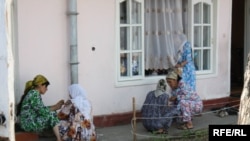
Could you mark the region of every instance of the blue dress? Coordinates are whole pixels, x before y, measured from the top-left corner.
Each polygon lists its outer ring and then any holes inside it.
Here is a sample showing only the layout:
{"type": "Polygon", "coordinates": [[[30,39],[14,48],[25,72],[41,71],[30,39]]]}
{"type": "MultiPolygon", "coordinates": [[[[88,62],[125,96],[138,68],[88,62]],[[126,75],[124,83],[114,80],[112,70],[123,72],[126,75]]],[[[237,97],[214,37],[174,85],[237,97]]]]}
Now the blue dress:
{"type": "Polygon", "coordinates": [[[154,93],[156,91],[150,91],[147,95],[141,110],[142,118],[142,123],[145,128],[149,131],[155,131],[159,129],[165,129],[167,132],[167,129],[171,126],[173,118],[173,116],[178,115],[176,107],[171,107],[167,106],[168,104],[168,100],[169,96],[165,93],[157,97],[156,97],[154,93]]]}
{"type": "Polygon", "coordinates": [[[183,79],[184,83],[189,84],[191,88],[195,91],[196,91],[196,79],[195,68],[192,56],[192,50],[190,42],[186,42],[183,47],[183,52],[181,57],[179,61],[177,62],[180,63],[184,61],[187,61],[187,63],[184,67],[183,65],[182,72],[182,81],[183,79]]]}

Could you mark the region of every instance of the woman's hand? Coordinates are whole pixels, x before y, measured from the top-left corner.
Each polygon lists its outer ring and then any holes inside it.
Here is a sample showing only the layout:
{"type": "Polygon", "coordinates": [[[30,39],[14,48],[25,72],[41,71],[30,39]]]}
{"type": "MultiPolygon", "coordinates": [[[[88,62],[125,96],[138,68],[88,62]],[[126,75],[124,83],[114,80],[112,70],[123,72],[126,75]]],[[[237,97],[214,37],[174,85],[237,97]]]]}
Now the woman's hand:
{"type": "Polygon", "coordinates": [[[184,67],[187,63],[187,61],[183,61],[183,62],[176,64],[175,67],[178,68],[184,67]]]}
{"type": "Polygon", "coordinates": [[[61,108],[61,107],[64,103],[64,100],[59,100],[61,101],[58,101],[56,105],[61,108]]]}
{"type": "Polygon", "coordinates": [[[67,100],[65,103],[65,105],[68,105],[72,103],[71,100],[67,100]]]}
{"type": "Polygon", "coordinates": [[[51,112],[52,111],[55,111],[61,108],[64,103],[64,100],[61,100],[59,101],[54,105],[50,107],[51,112]]]}
{"type": "Polygon", "coordinates": [[[177,97],[175,96],[171,96],[169,100],[172,101],[176,101],[177,97]]]}

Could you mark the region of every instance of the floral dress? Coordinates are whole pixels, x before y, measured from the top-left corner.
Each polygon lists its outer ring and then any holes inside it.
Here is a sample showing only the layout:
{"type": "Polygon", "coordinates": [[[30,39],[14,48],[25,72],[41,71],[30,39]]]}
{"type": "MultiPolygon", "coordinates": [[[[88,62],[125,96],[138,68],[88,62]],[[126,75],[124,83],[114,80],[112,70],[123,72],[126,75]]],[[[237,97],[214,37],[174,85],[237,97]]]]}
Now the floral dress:
{"type": "Polygon", "coordinates": [[[58,116],[60,120],[59,131],[61,136],[64,141],[95,141],[97,140],[96,136],[95,127],[92,120],[86,120],[81,112],[71,103],[69,104],[65,104],[65,106],[59,111],[58,116]]]}
{"type": "Polygon", "coordinates": [[[54,111],[50,111],[49,107],[45,106],[42,101],[42,99],[40,93],[36,90],[30,90],[25,97],[22,103],[21,107],[20,118],[19,116],[20,124],[21,128],[26,131],[31,132],[42,132],[48,129],[52,129],[53,127],[59,123],[59,119],[57,117],[57,113],[54,111]]]}
{"type": "Polygon", "coordinates": [[[197,93],[197,92],[193,90],[190,86],[186,84],[181,80],[178,85],[178,88],[172,91],[172,95],[177,97],[177,102],[176,100],[177,108],[178,112],[179,110],[179,115],[181,118],[183,122],[191,121],[191,116],[196,114],[200,114],[202,112],[203,108],[203,103],[201,99],[197,93]]]}
{"type": "Polygon", "coordinates": [[[171,126],[174,114],[175,115],[177,115],[177,111],[175,107],[169,107],[168,104],[168,100],[169,96],[166,93],[156,97],[154,93],[156,91],[150,91],[147,95],[141,110],[142,116],[142,123],[145,128],[149,131],[155,131],[159,129],[164,129],[167,131],[170,126],[171,126]]]}
{"type": "Polygon", "coordinates": [[[184,61],[187,61],[187,63],[184,67],[183,65],[182,72],[182,80],[186,83],[190,85],[193,90],[196,90],[196,79],[195,68],[192,56],[192,51],[190,42],[186,42],[183,47],[183,52],[181,57],[179,61],[177,62],[180,63],[184,61]]]}

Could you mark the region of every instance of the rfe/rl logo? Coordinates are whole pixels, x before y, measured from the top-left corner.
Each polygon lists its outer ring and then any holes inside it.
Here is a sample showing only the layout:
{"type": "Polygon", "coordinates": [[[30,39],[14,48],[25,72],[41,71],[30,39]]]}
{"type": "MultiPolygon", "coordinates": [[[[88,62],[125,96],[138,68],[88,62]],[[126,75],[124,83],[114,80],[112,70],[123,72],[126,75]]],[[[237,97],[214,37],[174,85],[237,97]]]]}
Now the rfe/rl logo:
{"type": "Polygon", "coordinates": [[[213,129],[213,136],[247,136],[247,134],[245,134],[243,129],[213,129]]]}

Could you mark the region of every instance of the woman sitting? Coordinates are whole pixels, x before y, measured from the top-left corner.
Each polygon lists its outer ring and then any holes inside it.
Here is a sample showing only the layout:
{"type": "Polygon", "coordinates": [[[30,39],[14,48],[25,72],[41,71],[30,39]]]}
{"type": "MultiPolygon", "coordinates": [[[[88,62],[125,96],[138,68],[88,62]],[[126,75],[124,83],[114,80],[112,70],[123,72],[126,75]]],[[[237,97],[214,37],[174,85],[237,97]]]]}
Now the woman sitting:
{"type": "Polygon", "coordinates": [[[177,111],[175,107],[169,106],[168,101],[169,96],[166,92],[166,83],[164,79],[160,79],[157,85],[157,86],[156,90],[150,91],[147,95],[141,110],[142,116],[142,123],[145,128],[149,131],[154,133],[161,134],[168,133],[168,129],[171,125],[173,118],[173,116],[177,114],[177,111]]]}
{"type": "Polygon", "coordinates": [[[61,120],[60,122],[60,126],[59,128],[60,134],[63,140],[78,141],[83,141],[81,140],[88,141],[96,141],[96,138],[95,127],[93,123],[92,113],[91,112],[92,108],[90,103],[86,96],[86,93],[82,87],[78,84],[72,84],[69,88],[69,94],[71,99],[66,102],[64,106],[60,111],[58,115],[59,119],[61,120]]]}
{"type": "Polygon", "coordinates": [[[42,100],[42,99],[41,95],[45,94],[47,90],[48,85],[50,84],[48,80],[42,75],[38,75],[32,80],[27,82],[25,87],[24,94],[21,99],[20,103],[18,104],[17,115],[19,118],[20,126],[24,131],[41,133],[48,130],[53,129],[55,135],[57,139],[57,141],[61,141],[61,139],[59,135],[59,130],[58,126],[59,124],[59,120],[57,116],[56,110],[60,109],[64,102],[65,101],[61,100],[56,104],[52,106],[45,106],[42,100]]]}
{"type": "Polygon", "coordinates": [[[166,77],[167,82],[171,88],[172,90],[172,95],[170,98],[170,100],[175,102],[177,105],[178,114],[181,120],[184,124],[183,124],[178,128],[181,129],[191,129],[193,128],[193,124],[191,119],[191,115],[192,116],[196,114],[200,114],[202,112],[203,108],[203,103],[200,97],[197,93],[197,92],[192,89],[189,85],[189,84],[184,83],[181,78],[179,73],[175,70],[171,70],[166,77]]]}

